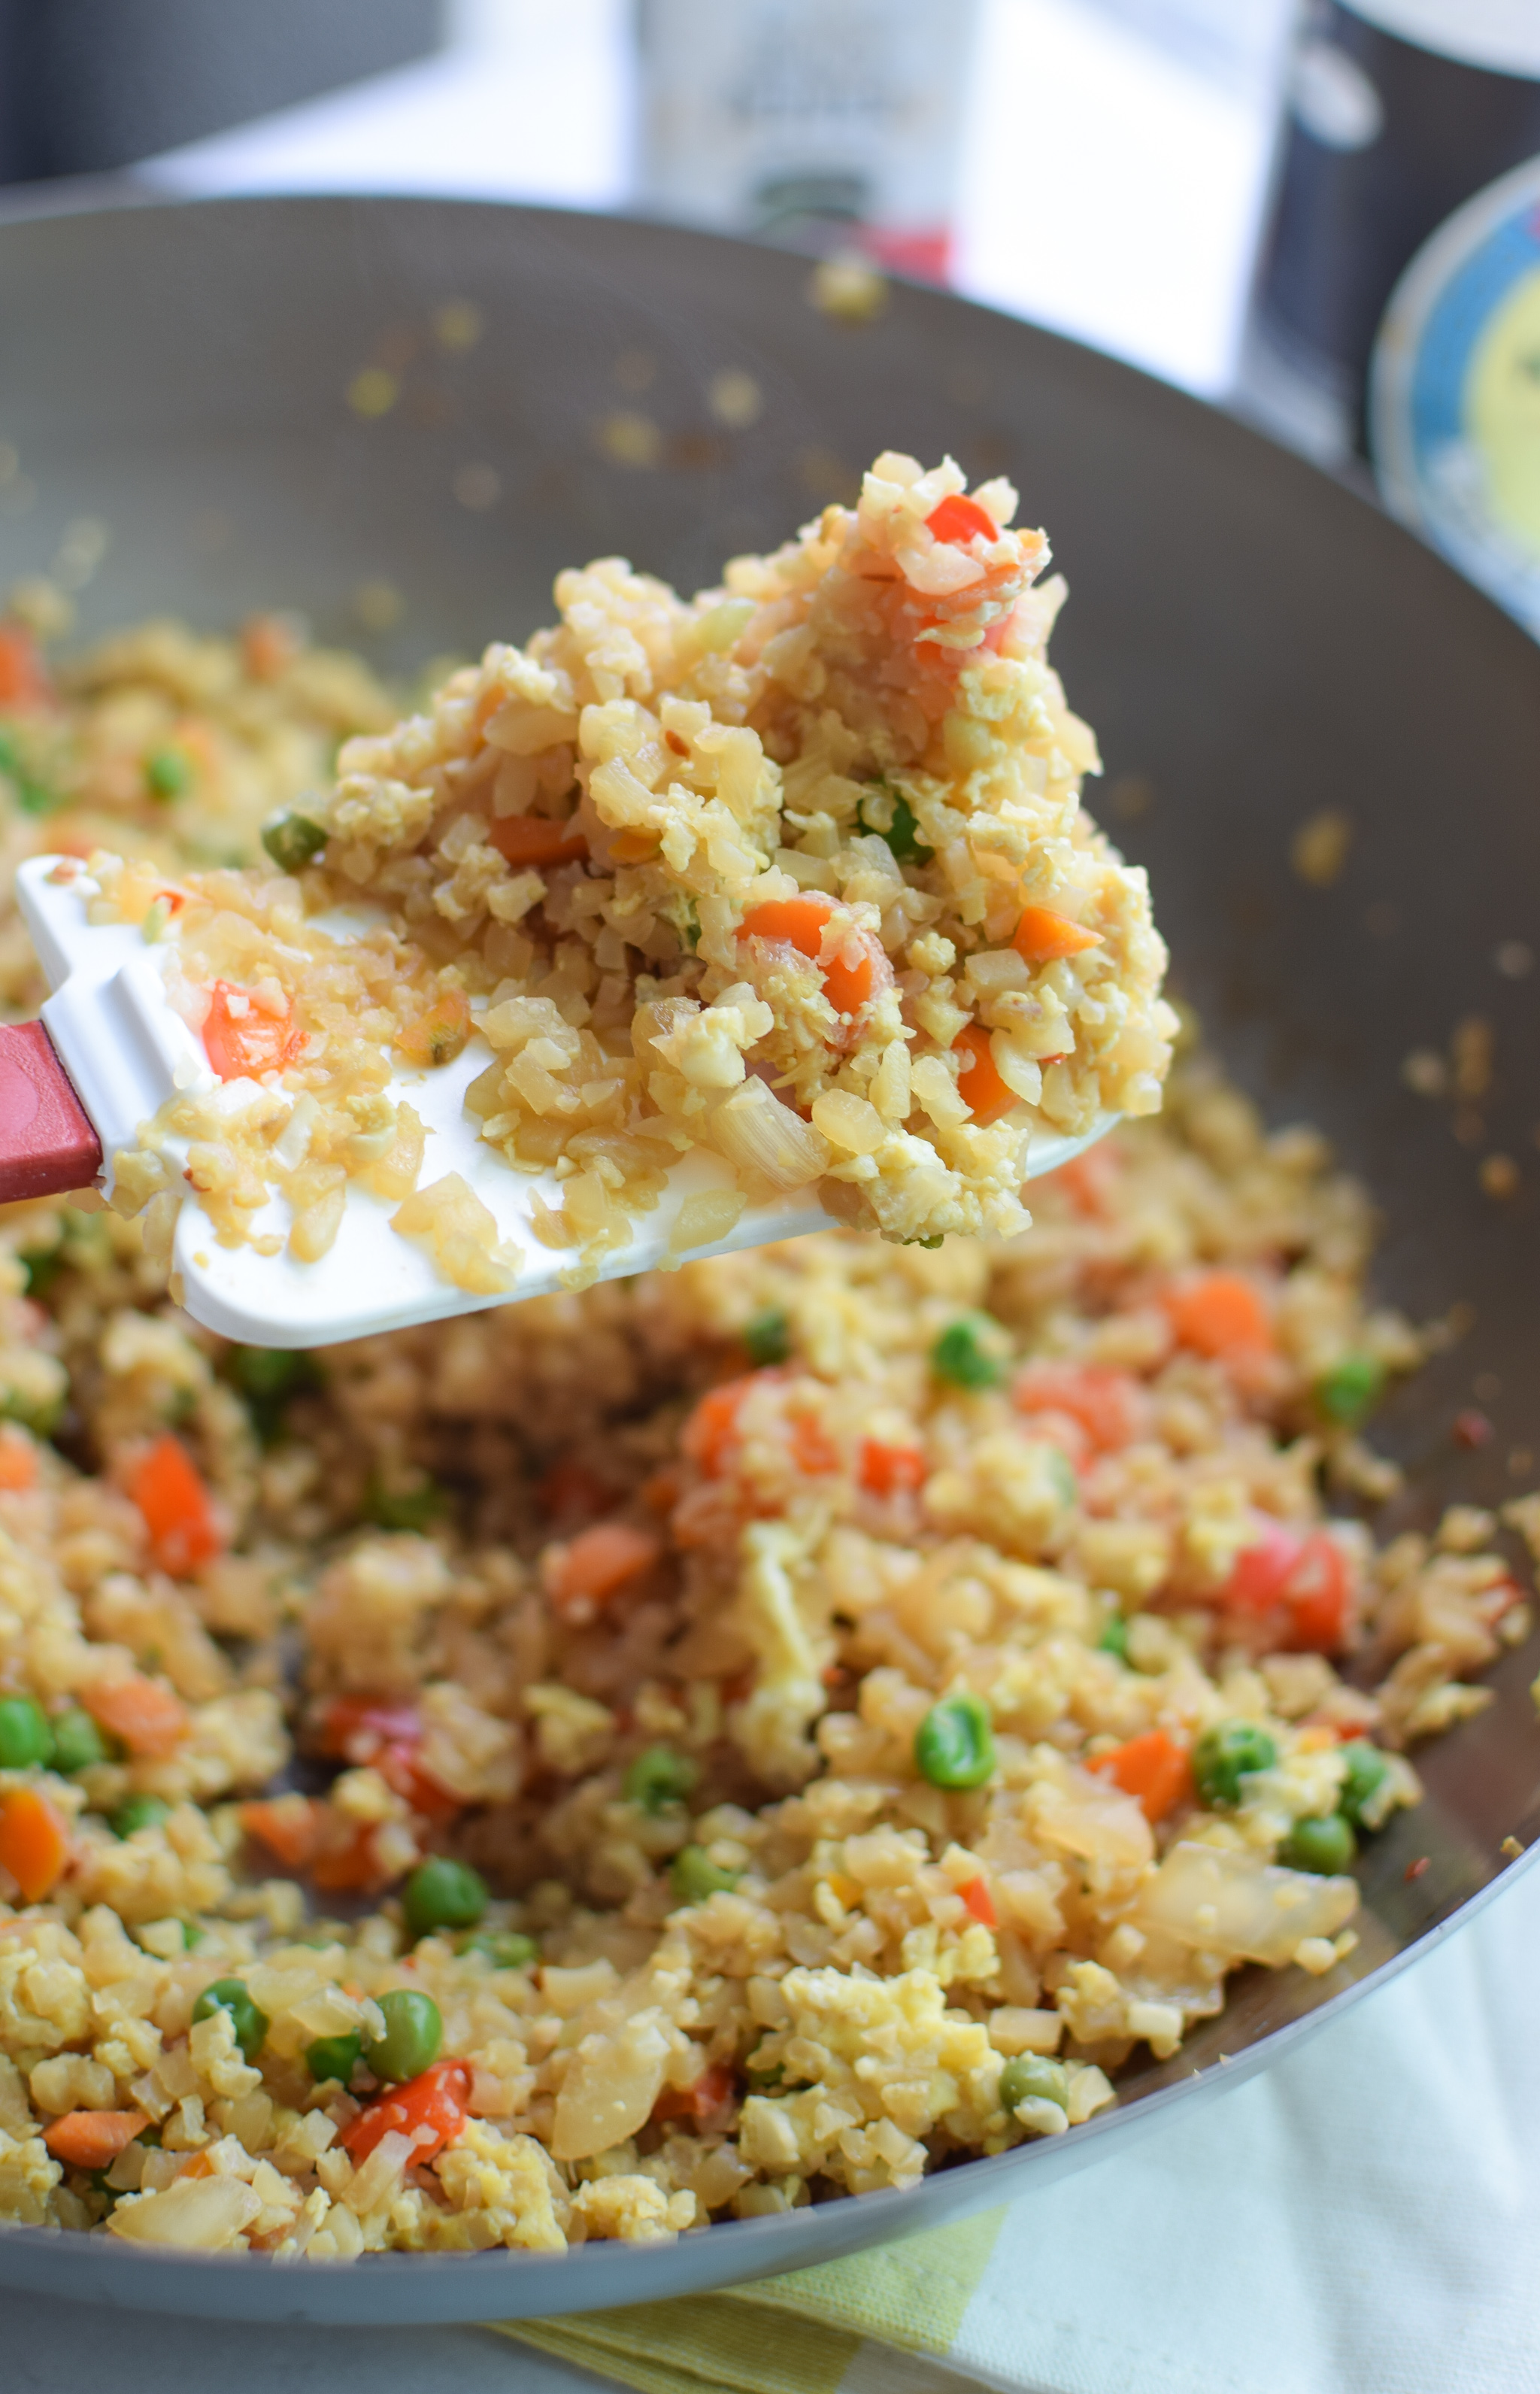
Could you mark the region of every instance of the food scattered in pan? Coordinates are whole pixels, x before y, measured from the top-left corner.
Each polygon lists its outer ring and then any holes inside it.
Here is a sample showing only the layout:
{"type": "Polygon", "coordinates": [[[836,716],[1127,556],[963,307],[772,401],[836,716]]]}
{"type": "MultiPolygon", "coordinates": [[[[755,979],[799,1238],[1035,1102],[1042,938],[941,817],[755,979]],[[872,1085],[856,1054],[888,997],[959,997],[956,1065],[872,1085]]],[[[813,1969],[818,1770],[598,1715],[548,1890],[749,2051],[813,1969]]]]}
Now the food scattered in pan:
{"type": "MultiPolygon", "coordinates": [[[[1478,1675],[1527,1628],[1528,1608],[1494,1519],[1468,1506],[1378,1548],[1358,1515],[1397,1482],[1363,1434],[1388,1380],[1418,1365],[1424,1341],[1365,1296],[1371,1215],[1312,1133],[1264,1130],[1248,1103],[1190,1052],[1159,1118],[1130,1123],[1034,1191],[1029,1234],[924,1246],[845,1230],[302,1356],[226,1345],[178,1311],[142,1218],[53,1201],[0,1215],[0,2216],[180,2247],[311,2257],[649,2239],[882,2187],[1074,2126],[1111,2102],[1130,2053],[1175,2054],[1244,1963],[1328,1973],[1352,1944],[1354,1853],[1419,1793],[1406,1750],[1486,1703],[1478,1675]]],[[[250,862],[259,825],[322,781],[332,738],[385,733],[394,705],[351,661],[311,652],[280,622],[229,646],[161,625],[128,633],[53,680],[15,631],[1,645],[7,854],[57,846],[144,855],[162,881],[250,862]]],[[[556,974],[586,868],[573,859],[511,931],[556,974]]],[[[465,954],[453,916],[429,900],[438,970],[465,954]]],[[[7,1000],[31,1008],[27,958],[6,930],[7,1000]]],[[[903,782],[915,829],[943,830],[918,767],[903,782]]],[[[821,864],[814,816],[787,800],[796,856],[821,864]]],[[[941,867],[895,859],[903,906],[941,867]]],[[[1540,1543],[1540,1496],[1510,1506],[1510,1528],[1540,1543]]],[[[894,844],[889,818],[834,842],[894,844]]],[[[686,979],[683,943],[648,964],[686,979]]],[[[551,806],[481,820],[557,822],[551,806]]]]}

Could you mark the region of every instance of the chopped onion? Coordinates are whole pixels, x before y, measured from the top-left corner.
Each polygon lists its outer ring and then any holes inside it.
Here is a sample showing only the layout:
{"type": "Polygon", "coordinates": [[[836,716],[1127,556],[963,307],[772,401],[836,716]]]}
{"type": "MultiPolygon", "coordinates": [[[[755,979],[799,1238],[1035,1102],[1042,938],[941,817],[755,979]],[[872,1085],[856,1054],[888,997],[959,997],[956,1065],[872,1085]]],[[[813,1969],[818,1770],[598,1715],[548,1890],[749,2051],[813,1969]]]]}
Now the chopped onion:
{"type": "Polygon", "coordinates": [[[831,1150],[819,1132],[779,1101],[763,1082],[751,1076],[711,1113],[708,1128],[712,1144],[734,1165],[755,1173],[779,1191],[800,1188],[825,1172],[831,1161],[831,1150]]]}
{"type": "Polygon", "coordinates": [[[1317,1875],[1259,1862],[1250,1854],[1183,1840],[1173,1847],[1141,1892],[1134,1922],[1140,1927],[1161,1930],[1188,1946],[1277,1967],[1292,1959],[1303,1940],[1333,1937],[1356,1910],[1359,1890],[1351,1877],[1317,1875]]]}

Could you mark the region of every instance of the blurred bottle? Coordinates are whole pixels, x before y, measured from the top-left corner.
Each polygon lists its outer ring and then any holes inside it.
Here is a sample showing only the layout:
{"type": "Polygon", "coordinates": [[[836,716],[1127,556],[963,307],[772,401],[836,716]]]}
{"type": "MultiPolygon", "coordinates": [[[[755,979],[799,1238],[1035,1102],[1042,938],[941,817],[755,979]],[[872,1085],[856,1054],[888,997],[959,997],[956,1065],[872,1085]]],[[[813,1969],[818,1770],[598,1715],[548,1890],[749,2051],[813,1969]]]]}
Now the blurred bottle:
{"type": "Polygon", "coordinates": [[[1270,225],[1263,244],[1236,396],[1243,408],[1322,463],[1341,467],[1369,454],[1366,390],[1371,354],[1393,288],[1418,247],[1471,194],[1540,150],[1540,0],[1306,0],[1295,52],[1270,225]]]}
{"type": "Polygon", "coordinates": [[[639,204],[652,213],[829,255],[853,249],[901,272],[945,281],[963,112],[979,10],[978,0],[638,0],[641,112],[638,183],[639,204]]]}

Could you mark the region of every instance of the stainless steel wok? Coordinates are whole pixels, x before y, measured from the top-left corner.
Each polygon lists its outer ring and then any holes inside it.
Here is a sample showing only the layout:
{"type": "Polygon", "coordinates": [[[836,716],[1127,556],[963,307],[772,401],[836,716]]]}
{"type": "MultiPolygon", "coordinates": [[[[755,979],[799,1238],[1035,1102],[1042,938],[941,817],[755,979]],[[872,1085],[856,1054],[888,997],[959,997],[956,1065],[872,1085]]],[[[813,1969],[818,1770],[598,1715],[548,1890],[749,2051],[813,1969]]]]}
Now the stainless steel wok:
{"type": "MultiPolygon", "coordinates": [[[[1073,594],[1054,651],[1109,760],[1099,812],[1150,871],[1178,977],[1231,1070],[1274,1119],[1321,1125],[1385,1206],[1379,1287],[1416,1319],[1473,1308],[1472,1327],[1386,1408],[1375,1433],[1412,1470],[1396,1521],[1425,1522],[1451,1498],[1493,1503],[1533,1481],[1516,1450],[1540,1445],[1540,1343],[1536,1337],[1540,981],[1494,967],[1500,942],[1540,948],[1540,650],[1432,556],[1361,501],[1232,423],[1119,365],[948,296],[898,285],[875,322],[836,322],[810,308],[805,261],[730,242],[621,221],[445,202],[331,199],[97,206],[63,199],[0,225],[0,434],[20,459],[0,493],[0,585],[47,566],[71,523],[97,519],[112,541],[82,609],[86,632],[164,608],[219,625],[257,605],[290,605],[391,668],[533,629],[560,565],[615,550],[688,588],[714,578],[723,555],[779,541],[887,445],[1018,480],[1026,520],[1046,524],[1073,594]],[[1497,1083],[1474,1147],[1401,1080],[1402,1059],[1473,1013],[1495,1025],[1497,1083]],[[1353,825],[1346,869],[1323,890],[1290,870],[1293,834],[1324,809],[1353,825]],[[751,375],[764,404],[750,428],[725,429],[707,393],[728,369],[751,375]],[[400,623],[372,640],[358,619],[361,585],[401,593],[400,623]],[[1479,1158],[1496,1150],[1524,1167],[1518,1195],[1497,1204],[1478,1186],[1479,1158]],[[361,416],[347,394],[370,364],[396,378],[388,412],[361,416]],[[485,328],[473,348],[443,347],[436,312],[468,300],[485,328]],[[1454,1422],[1475,1402],[1494,1427],[1488,1443],[1462,1447],[1454,1422]]],[[[1262,2067],[1430,1945],[1495,1888],[1540,1827],[1540,1725],[1528,1694],[1535,1641],[1499,1665],[1492,1710],[1418,1753],[1428,1799],[1368,1847],[1360,1949],[1325,1979],[1253,1971],[1175,2059],[1125,2075],[1119,2107],[1067,2137],[942,2171],[918,2188],[688,2234],[670,2249],[594,2245],[569,2256],[379,2256],[348,2267],[163,2255],[35,2230],[0,2232],[0,2282],[70,2299],[266,2322],[419,2322],[574,2311],[712,2288],[915,2232],[1109,2154],[1166,2112],[1262,2067]]]]}

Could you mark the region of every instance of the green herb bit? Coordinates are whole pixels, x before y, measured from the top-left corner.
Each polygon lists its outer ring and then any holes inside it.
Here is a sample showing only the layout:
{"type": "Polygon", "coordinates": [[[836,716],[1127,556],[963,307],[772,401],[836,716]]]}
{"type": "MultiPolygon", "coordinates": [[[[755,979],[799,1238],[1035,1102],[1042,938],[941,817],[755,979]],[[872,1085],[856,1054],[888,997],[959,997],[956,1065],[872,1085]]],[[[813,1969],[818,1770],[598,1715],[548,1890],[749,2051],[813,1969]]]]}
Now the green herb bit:
{"type": "Polygon", "coordinates": [[[699,1763],[661,1743],[649,1747],[633,1758],[625,1774],[622,1792],[625,1799],[652,1815],[681,1803],[697,1784],[700,1777],[699,1763]]]}
{"type": "Polygon", "coordinates": [[[1375,1357],[1362,1352],[1343,1356],[1317,1379],[1313,1388],[1317,1407],[1327,1419],[1344,1427],[1357,1427],[1371,1413],[1383,1392],[1387,1376],[1384,1365],[1375,1357]]]}
{"type": "Polygon", "coordinates": [[[790,1319],[783,1309],[773,1307],[764,1309],[751,1318],[744,1329],[743,1339],[751,1361],[757,1368],[776,1365],[786,1361],[792,1350],[790,1319]]]}
{"type": "Polygon", "coordinates": [[[941,1332],[931,1350],[931,1363],[937,1376],[965,1390],[981,1390],[998,1386],[1005,1376],[1004,1364],[985,1343],[985,1338],[998,1327],[985,1315],[960,1316],[941,1332]]]}
{"type": "Polygon", "coordinates": [[[881,792],[882,797],[875,807],[870,796],[858,803],[857,815],[862,830],[884,837],[896,862],[901,864],[923,864],[932,858],[934,850],[920,835],[917,818],[907,800],[880,783],[873,790],[881,792]],[[890,805],[890,815],[887,825],[877,822],[877,813],[887,811],[890,805]]]}
{"type": "Polygon", "coordinates": [[[159,800],[171,800],[186,790],[191,781],[191,766],[185,753],[174,747],[165,747],[151,754],[145,760],[145,779],[151,794],[159,800]]]}
{"type": "Polygon", "coordinates": [[[325,848],[329,835],[325,828],[311,819],[294,810],[278,815],[264,826],[260,835],[263,848],[283,873],[297,874],[325,848]]]}
{"type": "Polygon", "coordinates": [[[985,1783],[995,1769],[996,1753],[988,1708],[977,1695],[964,1691],[942,1699],[930,1708],[915,1734],[914,1750],[916,1768],[930,1784],[947,1790],[970,1790],[985,1783]]]}
{"type": "Polygon", "coordinates": [[[674,1895],[682,1905],[704,1902],[715,1892],[731,1892],[736,1888],[742,1875],[739,1871],[726,1870],[712,1862],[704,1847],[692,1844],[683,1848],[674,1859],[670,1868],[670,1878],[674,1895]]]}
{"type": "Polygon", "coordinates": [[[1097,1642],[1097,1650],[1115,1656],[1119,1661],[1126,1663],[1128,1658],[1128,1623],[1122,1614],[1113,1614],[1108,1619],[1097,1642]]]}
{"type": "Polygon", "coordinates": [[[362,1517],[382,1530],[422,1533],[431,1529],[448,1509],[449,1498],[440,1485],[425,1473],[417,1486],[402,1489],[386,1489],[376,1474],[371,1474],[365,1493],[362,1517]]]}
{"type": "Polygon", "coordinates": [[[323,1377],[312,1356],[303,1352],[237,1347],[230,1348],[226,1364],[228,1375],[244,1400],[256,1433],[264,1447],[274,1445],[280,1434],[287,1406],[296,1398],[322,1388],[323,1377]]]}

